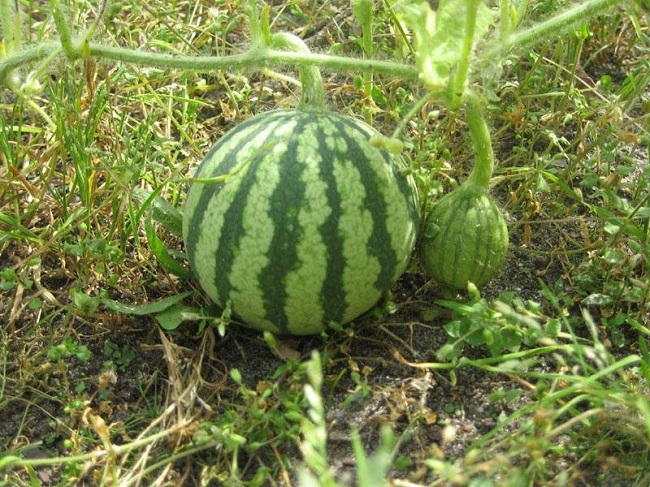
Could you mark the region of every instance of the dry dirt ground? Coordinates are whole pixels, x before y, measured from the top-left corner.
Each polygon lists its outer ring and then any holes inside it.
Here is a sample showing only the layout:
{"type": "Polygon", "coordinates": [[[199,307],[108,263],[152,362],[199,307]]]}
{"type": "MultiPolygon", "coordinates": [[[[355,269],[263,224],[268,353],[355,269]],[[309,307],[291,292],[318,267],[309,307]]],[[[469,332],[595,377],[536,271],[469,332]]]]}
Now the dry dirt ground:
{"type": "MultiPolygon", "coordinates": [[[[335,336],[325,341],[318,337],[279,339],[283,354],[307,359],[313,350],[320,350],[327,358],[324,367],[330,462],[344,486],[353,479],[355,465],[349,437],[353,428],[357,429],[368,453],[377,449],[382,425],[390,425],[402,444],[397,453],[411,462],[407,470],[391,474],[415,482],[426,482],[428,475],[421,463],[427,458],[461,459],[470,443],[490,431],[499,420],[533,398],[522,383],[471,367],[458,369],[453,373],[415,368],[405,363],[437,362],[435,353],[448,339],[442,326],[449,318],[448,312],[434,307],[433,302],[441,297],[439,290],[415,270],[404,275],[394,290],[397,312],[380,320],[370,316],[356,322],[354,338],[335,336]],[[524,390],[516,401],[490,400],[489,395],[513,389],[524,390]],[[359,373],[363,386],[349,377],[353,370],[359,373]]],[[[190,382],[192,366],[200,363],[203,378],[196,394],[218,411],[220,398],[235,395],[227,373],[232,367],[240,370],[246,385],[254,391],[264,384],[285,361],[266,345],[257,332],[232,326],[221,339],[211,330],[199,337],[191,324],[171,334],[161,334],[152,319],[96,314],[84,317],[69,309],[61,313],[37,343],[30,336],[29,347],[47,347],[59,341],[56,328],[74,330],[76,340],[89,348],[95,358],[85,363],[73,357],[61,361],[40,363],[34,370],[30,359],[39,351],[23,347],[21,332],[37,317],[25,312],[11,324],[4,375],[8,378],[4,393],[9,399],[0,418],[0,438],[11,439],[12,447],[34,445],[23,452],[26,458],[48,457],[66,452],[63,443],[72,429],[85,426],[83,412],[87,407],[102,414],[107,423],[128,425],[128,430],[138,431],[146,427],[147,414],[143,410],[161,411],[152,402],[167,404],[190,382]],[[117,349],[134,353],[117,368],[115,377],[107,377],[102,361],[110,359],[104,346],[109,340],[117,349]],[[61,399],[74,396],[85,398],[84,407],[72,412],[61,399]],[[84,393],[75,395],[74,388],[84,382],[84,393]],[[207,341],[207,351],[201,346],[207,341]]],[[[547,260],[516,253],[516,232],[513,239],[513,254],[499,276],[484,289],[486,297],[512,288],[531,299],[537,299],[535,272],[541,270],[551,279],[562,271],[547,260]]],[[[40,283],[64,304],[72,281],[44,278],[40,283]]],[[[54,469],[39,469],[39,477],[45,486],[59,477],[54,469]]],[[[5,293],[3,312],[5,317],[13,297],[5,293]]],[[[6,251],[2,266],[15,261],[16,256],[6,251]]],[[[484,349],[467,353],[477,358],[485,355],[484,349]]],[[[576,459],[566,458],[557,463],[560,468],[576,459]]],[[[56,268],[45,269],[43,275],[56,274],[56,268]]],[[[588,475],[580,485],[592,485],[588,475]]],[[[294,450],[295,463],[299,463],[300,455],[294,450]]],[[[88,479],[80,485],[93,485],[88,479]]],[[[185,485],[192,485],[191,474],[185,485]]]]}

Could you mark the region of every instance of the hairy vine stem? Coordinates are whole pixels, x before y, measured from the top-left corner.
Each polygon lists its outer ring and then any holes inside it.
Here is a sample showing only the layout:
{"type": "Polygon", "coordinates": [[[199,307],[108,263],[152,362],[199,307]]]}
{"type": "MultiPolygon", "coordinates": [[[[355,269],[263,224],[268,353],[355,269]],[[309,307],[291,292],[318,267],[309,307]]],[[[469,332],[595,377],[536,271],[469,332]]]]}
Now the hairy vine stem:
{"type": "Polygon", "coordinates": [[[487,193],[490,181],[494,168],[494,155],[489,130],[482,112],[482,103],[478,95],[472,91],[468,91],[465,101],[465,107],[466,117],[469,127],[469,131],[475,154],[474,166],[464,186],[480,193],[487,193]]]}
{"type": "MultiPolygon", "coordinates": [[[[88,55],[110,60],[156,67],[163,69],[176,69],[208,72],[218,70],[235,70],[284,67],[290,65],[317,66],[339,71],[374,72],[390,76],[414,80],[418,78],[419,72],[415,66],[383,60],[365,59],[301,52],[291,52],[265,48],[253,48],[243,53],[223,56],[187,56],[145,52],[138,50],[107,46],[89,42],[88,55]]],[[[6,77],[9,72],[27,63],[43,59],[61,47],[60,42],[51,42],[25,49],[0,61],[0,81],[6,77]]]]}
{"type": "Polygon", "coordinates": [[[555,15],[549,19],[507,36],[491,46],[481,54],[477,64],[488,64],[504,57],[514,50],[532,46],[540,41],[560,34],[575,25],[583,22],[591,17],[603,12],[616,5],[622,4],[623,0],[587,0],[561,13],[555,15]]]}
{"type": "MultiPolygon", "coordinates": [[[[417,80],[419,76],[418,68],[414,65],[384,60],[355,58],[304,52],[289,52],[258,45],[243,53],[223,56],[192,56],[145,52],[139,50],[108,46],[87,41],[87,37],[83,35],[81,43],[75,45],[69,28],[59,8],[59,0],[50,0],[61,41],[44,43],[33,47],[7,52],[7,57],[0,57],[0,84],[6,83],[12,71],[28,63],[43,60],[62,50],[71,60],[92,56],[114,61],[147,65],[164,69],[174,69],[210,72],[217,70],[237,70],[273,68],[288,66],[313,66],[340,71],[380,74],[407,80],[417,80]]],[[[500,39],[485,49],[475,61],[477,67],[498,61],[515,49],[524,49],[549,36],[556,35],[570,27],[625,1],[623,0],[587,0],[544,21],[500,39]]]]}
{"type": "Polygon", "coordinates": [[[450,92],[448,93],[449,101],[449,107],[454,111],[459,108],[466,89],[466,85],[471,61],[471,55],[473,47],[476,27],[477,15],[479,4],[479,0],[466,0],[467,13],[464,37],[460,61],[455,74],[450,83],[450,92]]]}
{"type": "MultiPolygon", "coordinates": [[[[301,99],[299,108],[304,111],[316,112],[325,110],[325,92],[321,76],[320,71],[316,66],[307,66],[301,65],[299,69],[302,88],[301,99]]],[[[284,48],[297,52],[310,53],[308,46],[298,37],[290,33],[282,32],[271,35],[270,42],[273,47],[284,48]]]]}

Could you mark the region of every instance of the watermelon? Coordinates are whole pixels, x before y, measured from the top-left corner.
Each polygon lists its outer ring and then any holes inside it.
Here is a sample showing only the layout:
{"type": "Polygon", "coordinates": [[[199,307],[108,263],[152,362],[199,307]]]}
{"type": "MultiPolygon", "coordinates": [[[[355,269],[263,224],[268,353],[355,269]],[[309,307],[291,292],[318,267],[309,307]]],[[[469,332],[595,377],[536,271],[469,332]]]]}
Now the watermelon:
{"type": "Polygon", "coordinates": [[[330,112],[294,110],[276,110],[261,114],[233,128],[213,146],[195,172],[184,207],[183,236],[189,262],[203,290],[222,309],[228,307],[234,315],[250,327],[280,334],[306,335],[319,333],[332,323],[346,324],[372,308],[391,288],[409,262],[420,220],[417,190],[402,158],[373,145],[370,140],[377,132],[361,121],[330,112]]]}
{"type": "Polygon", "coordinates": [[[490,181],[493,173],[495,161],[488,127],[482,112],[482,102],[476,94],[469,91],[466,95],[465,108],[469,130],[475,154],[474,166],[467,180],[459,187],[446,195],[438,201],[426,221],[424,234],[421,246],[423,266],[427,275],[447,287],[466,290],[470,282],[477,286],[482,286],[494,277],[503,263],[508,249],[509,239],[506,221],[499,208],[489,195],[490,181]]]}
{"type": "Polygon", "coordinates": [[[507,253],[509,242],[507,224],[497,205],[485,191],[478,191],[467,183],[442,198],[428,217],[422,241],[422,263],[427,275],[445,286],[465,290],[470,282],[480,288],[494,277],[502,265],[507,253]]]}

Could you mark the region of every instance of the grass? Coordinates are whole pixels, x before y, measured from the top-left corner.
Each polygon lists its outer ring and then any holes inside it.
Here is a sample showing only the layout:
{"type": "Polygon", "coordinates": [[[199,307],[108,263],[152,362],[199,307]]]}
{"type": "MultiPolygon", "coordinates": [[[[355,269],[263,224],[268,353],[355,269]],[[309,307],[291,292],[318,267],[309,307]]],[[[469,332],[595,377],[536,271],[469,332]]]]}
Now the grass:
{"type": "MultiPolygon", "coordinates": [[[[377,473],[398,485],[647,485],[650,478],[650,305],[648,301],[649,212],[648,24],[643,12],[617,10],[559,38],[541,43],[485,82],[494,97],[488,111],[498,162],[492,192],[509,219],[511,251],[503,272],[479,294],[451,294],[426,281],[416,259],[386,304],[327,338],[282,339],[241,329],[210,307],[194,281],[183,275],[182,241],[160,215],[147,209],[157,195],[173,207],[182,207],[189,170],[228,128],[262,110],[295,104],[298,94],[289,71],[190,73],[90,60],[52,64],[35,94],[3,88],[0,92],[0,408],[0,483],[4,485],[296,485],[378,485],[377,473]],[[180,313],[193,312],[192,319],[180,325],[180,313]]],[[[185,54],[225,53],[242,49],[248,35],[243,2],[217,2],[211,9],[199,2],[181,1],[169,4],[109,5],[110,19],[99,36],[108,43],[185,54]]],[[[431,100],[405,126],[405,142],[423,192],[434,200],[466,178],[472,154],[462,121],[431,100]]],[[[368,117],[383,134],[391,134],[422,93],[415,84],[374,74],[370,91],[364,78],[327,72],[328,104],[342,112],[368,117]]],[[[272,29],[295,29],[324,51],[362,55],[363,35],[350,9],[312,2],[286,2],[272,9],[272,29]]],[[[413,52],[396,15],[386,4],[373,18],[374,50],[379,57],[408,59],[413,52]]],[[[26,0],[23,4],[23,43],[31,44],[56,38],[48,6],[26,0]]],[[[76,29],[93,21],[99,8],[92,2],[71,2],[65,11],[76,29]]],[[[546,16],[555,2],[539,1],[531,16],[546,16]]]]}

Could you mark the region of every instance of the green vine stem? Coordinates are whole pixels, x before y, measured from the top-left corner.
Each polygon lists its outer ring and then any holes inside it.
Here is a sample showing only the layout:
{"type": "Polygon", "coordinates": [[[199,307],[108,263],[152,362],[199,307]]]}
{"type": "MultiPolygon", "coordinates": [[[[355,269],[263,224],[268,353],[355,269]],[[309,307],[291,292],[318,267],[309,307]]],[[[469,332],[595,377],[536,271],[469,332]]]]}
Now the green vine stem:
{"type": "MultiPolygon", "coordinates": [[[[34,47],[21,49],[0,60],[0,83],[5,82],[10,72],[25,64],[45,59],[57,50],[63,48],[67,54],[99,57],[106,60],[152,66],[164,69],[174,69],[213,72],[217,70],[235,70],[269,68],[279,68],[291,65],[296,66],[314,66],[340,71],[367,73],[371,72],[406,80],[418,80],[419,72],[416,66],[397,62],[372,59],[362,59],[305,52],[290,52],[264,48],[254,48],[244,53],[225,56],[193,56],[143,52],[139,50],[108,46],[92,43],[83,46],[83,54],[73,46],[69,28],[60,13],[57,21],[61,42],[44,43],[34,47]]],[[[621,3],[625,0],[587,0],[550,19],[513,34],[505,40],[499,40],[481,53],[476,66],[497,62],[514,49],[524,49],[533,45],[541,39],[545,39],[610,8],[621,3]]],[[[59,5],[58,0],[52,0],[51,5],[59,5]]]]}
{"type": "MultiPolygon", "coordinates": [[[[362,29],[362,35],[361,39],[364,56],[365,59],[373,58],[374,53],[373,36],[374,0],[352,0],[354,16],[362,29]]],[[[372,99],[373,83],[373,77],[372,72],[363,72],[363,91],[367,99],[372,99]]],[[[366,109],[365,119],[368,124],[372,124],[372,112],[366,109]]]]}
{"type": "MultiPolygon", "coordinates": [[[[21,12],[20,5],[17,5],[14,0],[0,0],[0,22],[1,26],[0,53],[0,59],[13,54],[20,50],[20,40],[21,12]]],[[[14,85],[17,83],[17,79],[13,79],[10,84],[14,85]]]]}
{"type": "MultiPolygon", "coordinates": [[[[558,35],[567,29],[609,9],[614,6],[625,3],[621,0],[589,0],[578,4],[561,13],[555,15],[549,19],[512,34],[505,39],[501,39],[481,54],[479,64],[487,64],[501,59],[513,50],[529,47],[542,40],[558,35]]],[[[526,1],[520,8],[528,5],[526,1]]]]}
{"type": "Polygon", "coordinates": [[[90,40],[97,30],[105,15],[108,7],[109,0],[102,0],[99,11],[97,15],[93,21],[90,27],[85,33],[83,37],[79,43],[78,51],[81,53],[82,57],[88,56],[88,47],[90,40]]]}
{"type": "Polygon", "coordinates": [[[111,449],[94,450],[88,453],[68,456],[25,459],[11,454],[0,459],[0,470],[13,466],[16,467],[35,467],[51,465],[56,465],[94,460],[102,457],[115,456],[130,452],[160,440],[181,429],[181,425],[158,432],[147,437],[137,439],[129,443],[118,445],[111,445],[111,449]]]}
{"type": "Polygon", "coordinates": [[[409,122],[421,111],[425,104],[433,98],[432,94],[427,92],[416,101],[412,105],[408,112],[401,120],[393,132],[391,138],[395,139],[399,139],[403,133],[404,133],[409,122]]]}
{"type": "Polygon", "coordinates": [[[500,40],[505,41],[512,31],[511,26],[511,9],[510,0],[501,0],[499,8],[500,12],[500,40]]]}
{"type": "MultiPolygon", "coordinates": [[[[298,109],[305,111],[314,112],[325,111],[325,93],[320,71],[317,67],[309,65],[301,65],[299,68],[302,90],[300,103],[298,109]]],[[[271,46],[309,54],[310,51],[307,45],[298,37],[290,33],[282,32],[271,35],[271,46]]]]}
{"type": "Polygon", "coordinates": [[[458,109],[462,101],[468,76],[471,60],[474,41],[478,7],[481,0],[467,0],[467,12],[464,37],[460,60],[455,75],[451,81],[449,96],[449,108],[454,111],[458,109]]]}
{"type": "Polygon", "coordinates": [[[468,92],[465,101],[465,111],[471,139],[475,154],[474,166],[464,186],[469,190],[473,190],[479,193],[487,193],[494,168],[494,155],[488,127],[482,112],[481,101],[478,95],[473,92],[468,92]]]}
{"type": "Polygon", "coordinates": [[[69,59],[74,60],[78,59],[80,56],[78,49],[73,44],[70,29],[61,6],[59,0],[49,0],[49,2],[56,27],[61,43],[62,47],[69,59]]]}
{"type": "MultiPolygon", "coordinates": [[[[305,52],[290,52],[267,48],[253,49],[244,53],[224,56],[205,56],[179,55],[145,52],[139,50],[108,46],[89,42],[88,49],[89,55],[112,61],[145,65],[166,69],[190,70],[202,72],[213,72],[217,70],[238,70],[268,68],[279,68],[289,66],[317,66],[337,71],[360,72],[375,72],[392,77],[410,80],[418,80],[419,70],[412,65],[381,60],[362,59],[305,52]]],[[[0,61],[0,81],[4,79],[9,72],[27,63],[43,59],[61,47],[60,42],[48,42],[32,48],[27,48],[7,58],[0,61]]]]}
{"type": "Polygon", "coordinates": [[[4,41],[4,54],[9,55],[18,51],[20,46],[20,7],[16,4],[14,0],[0,0],[0,18],[2,26],[2,38],[4,41]]]}

